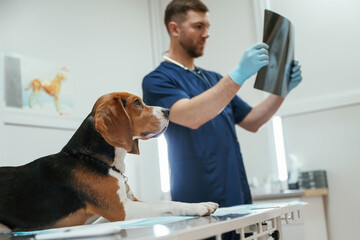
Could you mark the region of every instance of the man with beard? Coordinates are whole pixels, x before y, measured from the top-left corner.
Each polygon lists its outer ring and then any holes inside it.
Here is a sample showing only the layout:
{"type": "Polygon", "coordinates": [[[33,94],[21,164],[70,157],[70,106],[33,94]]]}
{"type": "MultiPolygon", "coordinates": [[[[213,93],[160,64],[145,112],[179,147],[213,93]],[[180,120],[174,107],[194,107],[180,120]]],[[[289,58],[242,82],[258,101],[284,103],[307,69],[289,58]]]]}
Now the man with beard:
{"type": "MultiPolygon", "coordinates": [[[[219,203],[220,207],[225,207],[242,204],[248,204],[252,202],[239,144],[235,130],[235,124],[251,132],[255,132],[272,117],[285,99],[279,96],[270,95],[263,101],[256,106],[252,108],[236,94],[247,79],[269,63],[268,46],[264,43],[257,43],[246,50],[237,66],[229,74],[222,76],[216,72],[208,71],[195,65],[194,59],[203,55],[205,44],[209,34],[208,8],[199,0],[173,0],[168,5],[165,11],[165,22],[170,38],[170,48],[164,57],[164,61],[153,71],[144,77],[142,85],[143,91],[143,99],[146,104],[162,106],[170,109],[170,123],[165,135],[167,141],[170,167],[171,171],[171,195],[173,201],[196,202],[211,201],[219,203]]],[[[299,63],[295,62],[292,68],[290,88],[294,88],[302,79],[299,63]]]]}

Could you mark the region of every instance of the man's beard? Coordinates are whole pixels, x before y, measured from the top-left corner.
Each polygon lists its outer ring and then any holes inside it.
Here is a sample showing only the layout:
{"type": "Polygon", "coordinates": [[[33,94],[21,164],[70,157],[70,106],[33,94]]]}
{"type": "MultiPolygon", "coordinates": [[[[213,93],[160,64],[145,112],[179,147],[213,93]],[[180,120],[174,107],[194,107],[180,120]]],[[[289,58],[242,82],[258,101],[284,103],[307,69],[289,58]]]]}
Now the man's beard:
{"type": "Polygon", "coordinates": [[[190,44],[188,44],[182,41],[178,42],[180,43],[181,47],[183,47],[183,48],[190,57],[195,58],[199,57],[203,55],[203,51],[197,51],[196,45],[190,44]]]}

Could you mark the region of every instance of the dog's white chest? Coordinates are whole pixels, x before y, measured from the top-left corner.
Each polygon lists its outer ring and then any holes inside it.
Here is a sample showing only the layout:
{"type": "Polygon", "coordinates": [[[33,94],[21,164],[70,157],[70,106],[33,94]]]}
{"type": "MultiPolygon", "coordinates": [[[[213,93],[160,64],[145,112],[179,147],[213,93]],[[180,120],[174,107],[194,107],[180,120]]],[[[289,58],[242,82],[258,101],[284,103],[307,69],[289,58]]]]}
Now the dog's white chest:
{"type": "Polygon", "coordinates": [[[115,155],[113,167],[114,165],[120,172],[120,173],[112,169],[109,170],[109,174],[114,177],[118,180],[119,189],[117,193],[119,196],[120,202],[125,202],[127,199],[127,195],[126,180],[124,175],[122,174],[125,172],[125,168],[124,159],[126,154],[126,150],[121,148],[115,148],[115,155]]]}
{"type": "Polygon", "coordinates": [[[125,182],[125,178],[122,174],[117,172],[112,169],[110,169],[109,174],[118,180],[119,189],[117,193],[119,197],[120,202],[125,202],[127,199],[127,191],[125,182]]]}

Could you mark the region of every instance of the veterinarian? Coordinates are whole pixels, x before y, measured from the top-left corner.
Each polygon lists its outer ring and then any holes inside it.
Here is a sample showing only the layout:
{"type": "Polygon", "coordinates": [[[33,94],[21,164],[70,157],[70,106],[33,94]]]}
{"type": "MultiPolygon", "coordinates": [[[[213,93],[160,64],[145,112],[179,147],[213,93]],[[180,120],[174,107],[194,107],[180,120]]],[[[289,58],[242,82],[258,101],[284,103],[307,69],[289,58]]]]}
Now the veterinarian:
{"type": "MultiPolygon", "coordinates": [[[[245,82],[261,68],[269,64],[268,47],[264,42],[255,44],[245,51],[238,64],[234,63],[234,69],[224,76],[212,71],[208,71],[195,65],[194,59],[203,55],[206,41],[209,36],[208,7],[198,0],[173,0],[168,5],[165,11],[165,24],[170,37],[170,46],[168,51],[164,56],[164,61],[153,71],[144,77],[142,85],[143,91],[143,99],[146,104],[162,106],[170,109],[170,124],[165,134],[168,146],[169,161],[171,170],[171,196],[174,201],[194,202],[211,201],[217,202],[222,207],[243,204],[251,204],[252,200],[238,140],[235,131],[235,124],[251,132],[255,132],[270,119],[282,104],[285,98],[275,95],[270,95],[263,101],[254,107],[250,106],[236,94],[245,82]]],[[[302,80],[300,66],[295,60],[292,68],[290,88],[296,87],[302,80]]]]}

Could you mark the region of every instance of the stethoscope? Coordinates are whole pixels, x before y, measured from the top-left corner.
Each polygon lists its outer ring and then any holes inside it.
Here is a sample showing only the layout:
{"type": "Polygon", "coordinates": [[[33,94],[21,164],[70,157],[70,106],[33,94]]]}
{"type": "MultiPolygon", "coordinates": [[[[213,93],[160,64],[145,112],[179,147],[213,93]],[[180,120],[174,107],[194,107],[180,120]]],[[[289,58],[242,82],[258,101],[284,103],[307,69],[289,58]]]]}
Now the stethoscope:
{"type": "Polygon", "coordinates": [[[163,58],[168,61],[182,68],[187,71],[191,72],[192,73],[201,79],[208,88],[210,88],[213,86],[210,83],[209,79],[207,77],[199,68],[195,67],[194,71],[186,67],[180,63],[172,59],[165,55],[163,55],[163,58]]]}
{"type": "Polygon", "coordinates": [[[163,57],[166,61],[167,60],[172,63],[184,69],[184,70],[188,70],[190,69],[186,67],[180,63],[170,58],[165,55],[163,55],[163,57]]]}
{"type": "MultiPolygon", "coordinates": [[[[210,86],[210,82],[206,75],[200,69],[195,67],[195,71],[191,70],[180,63],[172,59],[165,55],[163,55],[163,58],[168,61],[182,68],[187,71],[189,71],[195,75],[203,81],[208,88],[214,87],[211,84],[210,86]]],[[[225,118],[226,122],[230,128],[232,130],[233,130],[233,123],[231,123],[224,112],[223,110],[220,114],[225,118]]],[[[237,137],[235,133],[233,132],[236,130],[230,132],[234,133],[233,134],[234,139],[237,141],[237,137]]]]}

